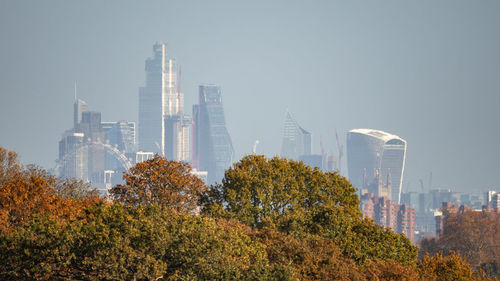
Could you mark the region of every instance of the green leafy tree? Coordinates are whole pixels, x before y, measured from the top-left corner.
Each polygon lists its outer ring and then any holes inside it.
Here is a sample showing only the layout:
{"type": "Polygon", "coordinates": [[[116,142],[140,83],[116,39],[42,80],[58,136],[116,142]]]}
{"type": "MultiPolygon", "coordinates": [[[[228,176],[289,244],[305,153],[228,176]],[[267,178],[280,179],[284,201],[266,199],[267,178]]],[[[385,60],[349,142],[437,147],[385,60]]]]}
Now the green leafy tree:
{"type": "Polygon", "coordinates": [[[368,259],[388,259],[410,264],[416,262],[417,250],[404,235],[398,235],[388,229],[378,226],[371,220],[363,219],[359,209],[359,201],[354,188],[346,179],[335,172],[323,172],[317,169],[313,169],[301,162],[275,157],[271,159],[256,155],[251,155],[245,157],[226,172],[222,185],[214,186],[205,194],[203,201],[203,212],[208,215],[236,219],[250,226],[258,228],[269,226],[286,233],[308,233],[331,239],[337,245],[344,255],[361,263],[368,259]]]}
{"type": "Polygon", "coordinates": [[[7,280],[190,280],[289,280],[293,273],[285,267],[269,263],[264,244],[250,238],[251,229],[239,223],[180,213],[171,209],[154,204],[134,206],[125,206],[119,203],[109,205],[100,203],[87,209],[84,215],[68,224],[62,225],[46,216],[37,217],[29,224],[22,227],[17,227],[11,232],[0,232],[0,279],[7,280]]]}
{"type": "Polygon", "coordinates": [[[276,224],[285,223],[289,217],[302,216],[305,212],[309,212],[318,208],[328,208],[341,207],[354,216],[360,216],[358,208],[359,202],[354,189],[348,181],[336,173],[324,173],[317,169],[313,169],[301,162],[275,157],[271,159],[256,155],[251,155],[245,157],[227,171],[221,185],[213,187],[204,200],[206,212],[217,212],[222,208],[229,214],[249,225],[255,227],[271,222],[276,224]]]}

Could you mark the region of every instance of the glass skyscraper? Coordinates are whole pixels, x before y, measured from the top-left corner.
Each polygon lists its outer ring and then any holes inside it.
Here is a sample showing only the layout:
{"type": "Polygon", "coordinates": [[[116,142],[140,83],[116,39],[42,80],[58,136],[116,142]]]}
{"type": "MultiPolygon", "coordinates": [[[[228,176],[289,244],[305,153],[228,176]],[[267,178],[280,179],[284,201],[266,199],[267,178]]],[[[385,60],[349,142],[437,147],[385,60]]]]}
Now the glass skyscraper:
{"type": "Polygon", "coordinates": [[[181,116],[183,108],[183,95],[178,90],[177,80],[178,72],[177,65],[175,60],[167,57],[167,46],[163,43],[156,43],[153,47],[154,56],[147,59],[145,63],[146,79],[145,87],[139,88],[139,122],[138,127],[139,150],[157,153],[161,155],[165,155],[165,119],[170,116],[178,115],[181,116]]]}
{"type": "Polygon", "coordinates": [[[374,178],[377,172],[381,173],[382,179],[387,179],[389,172],[392,183],[392,195],[390,199],[395,202],[399,203],[401,196],[403,176],[405,163],[407,142],[403,139],[397,136],[382,131],[369,129],[355,129],[348,132],[347,137],[347,159],[349,180],[356,188],[361,189],[367,179],[370,180],[374,178]]]}
{"type": "Polygon", "coordinates": [[[208,184],[212,184],[221,181],[224,175],[226,169],[230,167],[234,153],[231,139],[226,127],[221,95],[221,90],[219,86],[207,84],[199,86],[199,104],[193,107],[193,154],[192,161],[193,167],[199,171],[208,171],[208,184]]]}
{"type": "Polygon", "coordinates": [[[284,132],[282,146],[281,156],[284,157],[299,160],[299,157],[311,154],[311,133],[299,126],[295,119],[293,119],[291,115],[287,110],[284,125],[284,132]]]}

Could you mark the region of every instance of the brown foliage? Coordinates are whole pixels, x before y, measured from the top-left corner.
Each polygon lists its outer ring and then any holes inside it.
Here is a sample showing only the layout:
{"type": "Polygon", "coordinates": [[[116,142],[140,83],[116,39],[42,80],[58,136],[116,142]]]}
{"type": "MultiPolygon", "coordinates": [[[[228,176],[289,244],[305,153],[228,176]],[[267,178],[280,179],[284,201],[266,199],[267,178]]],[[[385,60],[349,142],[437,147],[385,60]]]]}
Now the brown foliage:
{"type": "Polygon", "coordinates": [[[126,183],[125,185],[118,185],[111,189],[110,193],[115,200],[128,204],[136,205],[145,203],[148,204],[155,203],[161,206],[167,206],[181,212],[191,212],[196,210],[200,196],[207,188],[201,179],[192,174],[190,165],[186,163],[175,161],[170,161],[160,156],[156,155],[154,158],[137,164],[122,176],[126,183]]]}
{"type": "Polygon", "coordinates": [[[475,211],[464,208],[459,210],[453,209],[444,210],[444,219],[442,235],[437,238],[430,238],[424,239],[421,243],[421,256],[425,253],[435,254],[441,252],[445,255],[455,252],[463,257],[472,265],[474,270],[478,272],[482,269],[495,276],[500,277],[500,273],[496,269],[496,264],[500,263],[500,242],[500,218],[498,213],[491,210],[479,211],[475,211]]]}
{"type": "Polygon", "coordinates": [[[433,280],[437,281],[460,280],[466,281],[471,280],[492,280],[484,278],[480,275],[473,272],[471,265],[466,262],[465,259],[453,252],[451,252],[448,256],[444,257],[439,253],[433,256],[426,255],[419,263],[419,273],[424,280],[433,280]]]}
{"type": "Polygon", "coordinates": [[[40,214],[47,214],[52,218],[62,222],[74,219],[82,210],[86,206],[92,204],[100,199],[94,196],[83,198],[77,201],[70,199],[63,199],[55,193],[54,188],[58,182],[56,178],[48,174],[42,169],[32,166],[25,168],[17,162],[17,155],[13,151],[8,152],[3,148],[0,147],[0,231],[8,231],[13,227],[25,224],[34,216],[40,214]]]}

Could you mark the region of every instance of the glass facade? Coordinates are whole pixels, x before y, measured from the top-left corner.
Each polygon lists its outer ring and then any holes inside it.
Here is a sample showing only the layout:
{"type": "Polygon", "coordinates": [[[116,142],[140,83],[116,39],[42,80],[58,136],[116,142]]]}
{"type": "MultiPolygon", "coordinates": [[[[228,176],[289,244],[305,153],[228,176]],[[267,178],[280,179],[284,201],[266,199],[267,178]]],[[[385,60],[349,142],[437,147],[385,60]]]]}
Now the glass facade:
{"type": "Polygon", "coordinates": [[[284,124],[284,132],[282,146],[281,156],[297,160],[303,155],[311,155],[311,134],[307,131],[298,125],[298,123],[294,120],[289,112],[287,112],[284,124]]]}
{"type": "Polygon", "coordinates": [[[349,179],[356,188],[361,189],[365,181],[373,179],[377,171],[381,171],[382,179],[387,179],[389,173],[392,180],[392,193],[391,200],[398,203],[400,202],[406,153],[406,141],[397,136],[382,131],[367,129],[356,129],[348,132],[347,137],[347,159],[349,179]]]}
{"type": "Polygon", "coordinates": [[[146,80],[145,87],[140,87],[139,92],[139,149],[143,151],[150,151],[161,155],[165,155],[165,117],[177,115],[181,116],[183,107],[183,94],[178,91],[177,83],[178,69],[176,61],[167,57],[166,43],[158,43],[153,46],[153,58],[148,58],[145,62],[146,80]]]}
{"type": "Polygon", "coordinates": [[[200,171],[208,171],[208,184],[212,184],[221,181],[224,175],[226,169],[230,167],[234,153],[231,139],[226,127],[221,95],[221,90],[219,86],[215,85],[201,85],[199,88],[199,104],[193,107],[193,156],[192,161],[193,167],[200,171]]]}

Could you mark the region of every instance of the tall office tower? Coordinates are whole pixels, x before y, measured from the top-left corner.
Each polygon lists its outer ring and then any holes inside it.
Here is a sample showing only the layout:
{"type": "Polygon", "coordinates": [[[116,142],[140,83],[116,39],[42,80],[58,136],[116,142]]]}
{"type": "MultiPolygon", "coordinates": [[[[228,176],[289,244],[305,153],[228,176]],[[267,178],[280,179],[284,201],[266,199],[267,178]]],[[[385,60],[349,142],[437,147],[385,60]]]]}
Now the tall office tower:
{"type": "Polygon", "coordinates": [[[83,112],[87,112],[88,110],[88,106],[86,102],[80,99],[77,99],[75,96],[74,111],[74,128],[76,129],[78,125],[81,121],[83,112]]]}
{"type": "Polygon", "coordinates": [[[140,87],[139,92],[139,149],[143,151],[151,151],[165,156],[165,117],[177,115],[182,116],[183,104],[183,94],[179,92],[177,82],[178,71],[176,61],[167,57],[167,46],[163,43],[158,43],[153,46],[154,56],[145,61],[146,80],[145,87],[140,87]]]}
{"type": "Polygon", "coordinates": [[[292,118],[291,114],[287,111],[285,120],[284,125],[284,132],[282,146],[281,156],[284,157],[298,160],[300,156],[305,155],[311,155],[311,134],[307,131],[298,125],[295,119],[292,118]]]}
{"type": "Polygon", "coordinates": [[[60,176],[81,179],[87,181],[89,180],[88,169],[88,149],[81,146],[84,142],[84,133],[76,133],[71,130],[64,133],[59,143],[59,159],[61,163],[57,172],[60,176]]]}
{"type": "Polygon", "coordinates": [[[221,181],[224,175],[226,169],[230,167],[234,153],[231,139],[226,127],[222,103],[220,86],[215,85],[200,85],[199,90],[199,104],[193,107],[193,156],[192,161],[193,167],[199,171],[208,171],[208,184],[212,184],[221,181]]]}
{"type": "Polygon", "coordinates": [[[170,160],[190,162],[190,149],[189,138],[190,134],[191,118],[185,115],[174,115],[172,116],[166,116],[165,119],[165,157],[170,160]]]}
{"type": "Polygon", "coordinates": [[[382,131],[369,129],[355,129],[348,132],[347,137],[347,155],[349,180],[356,188],[361,189],[366,181],[365,179],[372,179],[376,177],[375,173],[380,172],[383,179],[388,179],[388,172],[392,181],[392,195],[390,199],[396,203],[400,202],[404,169],[405,163],[407,142],[403,139],[397,136],[382,131]]]}

